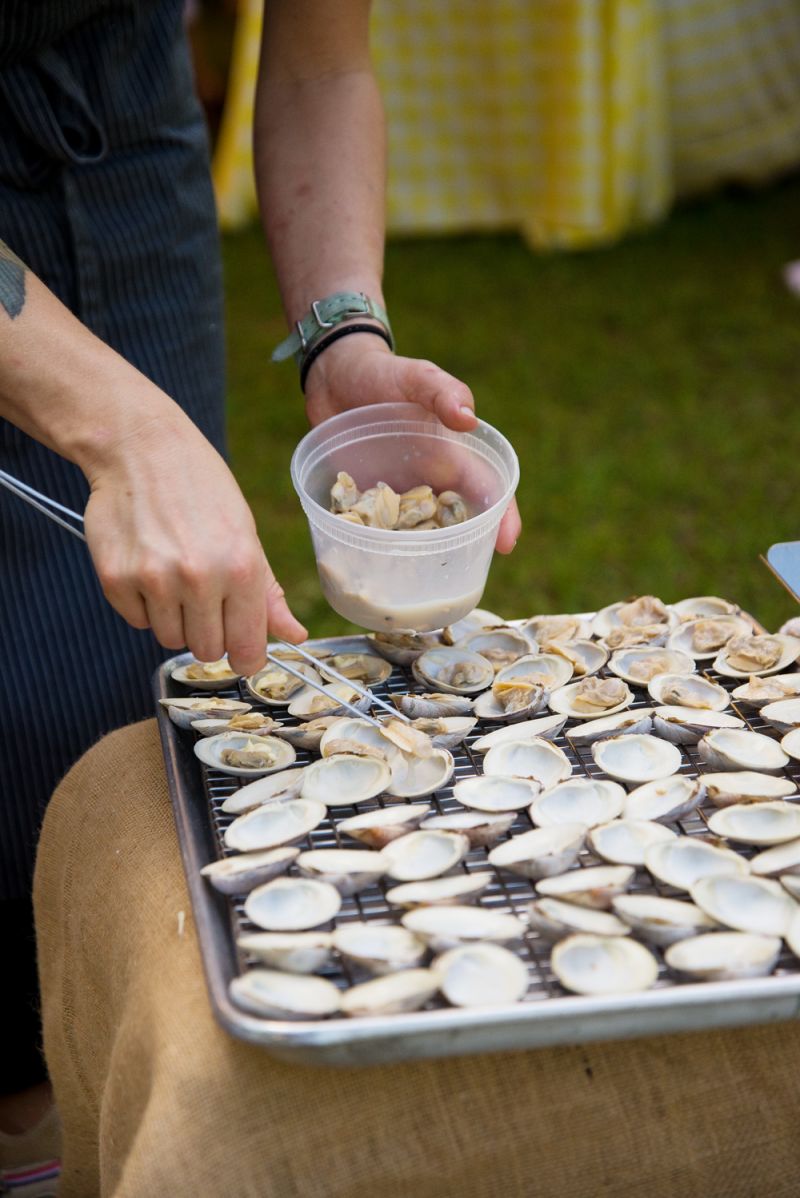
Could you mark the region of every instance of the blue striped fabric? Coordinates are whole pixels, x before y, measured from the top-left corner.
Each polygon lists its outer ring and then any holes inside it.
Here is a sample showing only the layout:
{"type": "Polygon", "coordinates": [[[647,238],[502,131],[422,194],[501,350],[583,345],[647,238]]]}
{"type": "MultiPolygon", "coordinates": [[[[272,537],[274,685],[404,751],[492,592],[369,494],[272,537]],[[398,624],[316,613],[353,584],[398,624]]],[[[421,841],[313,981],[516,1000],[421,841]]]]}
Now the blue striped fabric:
{"type": "MultiPolygon", "coordinates": [[[[219,448],[223,447],[224,370],[220,264],[204,122],[193,89],[179,0],[162,0],[100,13],[53,44],[0,70],[0,236],[89,327],[173,396],[219,448]]],[[[51,791],[71,763],[104,732],[150,713],[149,675],[164,655],[150,634],[131,630],[104,601],[85,547],[6,492],[0,493],[0,730],[0,898],[21,898],[29,893],[38,826],[51,791]]],[[[83,511],[88,491],[80,471],[0,420],[0,466],[73,509],[83,511]]],[[[8,46],[0,45],[0,62],[15,58],[8,46]]],[[[136,802],[136,796],[120,793],[119,802],[136,802]]]]}

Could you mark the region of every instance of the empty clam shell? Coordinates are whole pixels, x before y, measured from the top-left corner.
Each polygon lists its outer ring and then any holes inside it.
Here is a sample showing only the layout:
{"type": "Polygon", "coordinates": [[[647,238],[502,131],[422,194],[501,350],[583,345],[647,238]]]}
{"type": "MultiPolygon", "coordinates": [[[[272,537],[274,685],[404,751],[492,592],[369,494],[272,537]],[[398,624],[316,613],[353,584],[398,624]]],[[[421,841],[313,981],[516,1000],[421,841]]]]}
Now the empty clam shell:
{"type": "Polygon", "coordinates": [[[678,889],[689,891],[696,881],[704,877],[727,875],[745,875],[750,871],[746,860],[731,850],[711,845],[695,837],[680,837],[661,844],[654,844],[645,851],[645,866],[654,877],[678,889]]]}
{"type": "Polygon", "coordinates": [[[277,848],[249,853],[244,853],[212,862],[203,867],[200,872],[218,890],[226,894],[243,894],[285,872],[298,855],[299,849],[283,846],[277,848]]]}
{"type": "Polygon", "coordinates": [[[536,829],[511,838],[492,849],[489,854],[489,864],[531,878],[538,879],[562,873],[574,864],[583,845],[587,830],[585,825],[574,823],[536,829]]]}
{"type": "Polygon", "coordinates": [[[723,676],[737,678],[761,677],[787,670],[800,656],[800,639],[780,634],[768,635],[738,636],[729,641],[713,662],[713,669],[723,676]]]}
{"type": "Polygon", "coordinates": [[[333,945],[341,955],[356,965],[373,973],[381,975],[418,966],[426,953],[426,944],[403,927],[363,922],[353,922],[338,927],[332,934],[333,945]]]}
{"type": "Polygon", "coordinates": [[[262,932],[246,933],[237,938],[237,944],[244,952],[256,957],[262,962],[272,968],[299,974],[307,974],[325,968],[332,958],[332,933],[316,931],[296,932],[262,932]]]}
{"type": "Polygon", "coordinates": [[[591,850],[600,858],[610,863],[637,866],[644,865],[646,853],[649,847],[665,840],[675,839],[675,833],[664,825],[650,821],[626,818],[614,820],[596,827],[590,831],[588,839],[591,850]]]}
{"type": "Polygon", "coordinates": [[[281,802],[299,797],[306,767],[298,767],[280,771],[258,779],[241,787],[222,802],[222,810],[227,814],[243,814],[271,802],[281,802]]]}
{"type": "Polygon", "coordinates": [[[496,671],[524,656],[530,654],[532,650],[531,640],[521,630],[506,626],[486,629],[478,629],[469,633],[455,644],[457,648],[463,648],[481,655],[492,663],[496,671]]]}
{"type": "Polygon", "coordinates": [[[716,616],[704,616],[682,622],[671,634],[667,643],[669,648],[685,652],[696,660],[712,660],[732,638],[739,636],[749,636],[752,631],[752,625],[749,620],[733,615],[718,615],[716,616]]]}
{"type": "Polygon", "coordinates": [[[303,687],[292,696],[287,710],[290,715],[302,721],[311,721],[318,717],[350,714],[342,703],[346,702],[353,708],[366,712],[372,703],[368,694],[363,696],[346,684],[335,682],[322,687],[322,691],[309,687],[303,687]]]}
{"type": "Polygon", "coordinates": [[[542,879],[536,883],[536,890],[541,896],[561,899],[566,902],[598,910],[609,910],[613,898],[623,893],[633,881],[636,870],[630,866],[615,866],[607,865],[574,869],[564,874],[542,879]]]}
{"type": "Polygon", "coordinates": [[[708,820],[708,826],[713,833],[728,839],[758,846],[768,846],[780,844],[800,837],[800,804],[792,804],[780,799],[753,804],[747,803],[730,805],[715,812],[708,820]]]}
{"type": "MultiPolygon", "coordinates": [[[[788,841],[767,849],[753,857],[750,861],[750,871],[754,876],[765,877],[778,877],[783,882],[786,876],[797,875],[800,880],[800,839],[788,841]]],[[[792,897],[800,897],[799,893],[792,897]]]]}
{"type": "Polygon", "coordinates": [[[381,854],[367,849],[330,849],[311,849],[300,854],[296,861],[297,869],[302,876],[329,882],[344,896],[350,896],[375,883],[386,871],[381,854]]]}
{"type": "Polygon", "coordinates": [[[702,775],[708,799],[718,808],[741,802],[756,802],[770,800],[796,794],[797,788],[795,783],[783,777],[746,770],[726,772],[713,772],[702,775]]]}
{"type": "Polygon", "coordinates": [[[469,850],[469,842],[466,836],[456,833],[436,831],[416,831],[393,841],[382,850],[382,854],[386,873],[397,881],[416,881],[440,876],[457,865],[469,850]]]}
{"type": "Polygon", "coordinates": [[[596,995],[633,992],[646,989],[655,982],[658,972],[658,962],[645,947],[630,938],[575,934],[557,943],[551,954],[551,969],[563,987],[572,992],[585,995],[596,995]]]}
{"type": "Polygon", "coordinates": [[[618,678],[606,678],[600,679],[592,676],[559,688],[550,695],[549,704],[551,710],[575,719],[590,720],[612,716],[628,708],[634,702],[634,696],[627,684],[618,678]]]}
{"type": "Polygon", "coordinates": [[[350,1016],[373,1016],[400,1013],[419,1009],[434,996],[438,988],[438,977],[430,969],[408,969],[370,980],[352,987],[341,996],[341,1006],[344,1013],[350,1016]]]}
{"type": "Polygon", "coordinates": [[[399,804],[394,806],[382,808],[362,813],[344,820],[338,824],[338,831],[362,842],[374,849],[381,849],[394,840],[403,836],[417,828],[421,822],[432,810],[429,804],[399,804]]]}
{"type": "Polygon", "coordinates": [[[229,989],[232,1001],[244,1011],[274,1019],[320,1019],[338,1012],[341,1004],[340,992],[329,980],[315,977],[264,969],[253,969],[231,981],[229,989]]]}
{"type": "Polygon", "coordinates": [[[447,749],[434,748],[429,755],[422,757],[417,754],[400,752],[392,761],[390,782],[386,789],[389,795],[404,798],[414,798],[428,795],[447,785],[455,769],[454,757],[447,749]]]}
{"type": "Polygon", "coordinates": [[[362,757],[349,754],[337,754],[317,760],[307,767],[303,780],[302,795],[304,799],[313,799],[329,806],[354,805],[375,797],[387,789],[391,782],[391,769],[385,760],[371,757],[362,757]]]}
{"type": "Polygon", "coordinates": [[[498,744],[509,741],[522,741],[532,739],[555,739],[565,726],[567,716],[551,715],[515,723],[495,729],[476,740],[471,746],[473,751],[482,754],[498,744]]]}
{"type": "Polygon", "coordinates": [[[705,733],[719,729],[743,729],[745,725],[743,720],[729,713],[706,710],[702,711],[695,708],[678,706],[661,706],[654,709],[653,716],[653,728],[654,734],[674,744],[695,744],[705,733]]]}
{"type": "Polygon", "coordinates": [[[251,710],[251,704],[225,698],[208,696],[201,698],[192,698],[184,697],[178,698],[160,699],[159,703],[165,707],[170,718],[178,727],[189,729],[194,721],[217,719],[228,719],[235,714],[243,714],[251,710]]]}
{"type": "Polygon", "coordinates": [[[529,806],[540,790],[540,784],[529,779],[509,777],[498,775],[484,775],[463,779],[454,786],[453,797],[467,808],[487,813],[513,812],[529,806]]]}
{"type": "Polygon", "coordinates": [[[479,871],[467,874],[457,874],[416,882],[403,883],[389,889],[386,893],[387,902],[412,909],[419,906],[458,904],[474,901],[483,893],[493,880],[493,874],[488,871],[479,871]]]}
{"type": "Polygon", "coordinates": [[[690,889],[691,898],[700,908],[717,921],[735,930],[770,936],[785,936],[792,916],[798,911],[798,905],[778,883],[762,878],[726,876],[700,878],[690,889]]]}
{"type": "Polygon", "coordinates": [[[281,877],[255,889],[247,897],[244,907],[246,917],[253,923],[268,931],[298,931],[316,927],[331,920],[340,910],[342,900],[338,891],[330,883],[304,878],[291,878],[281,877]]]}
{"type": "Polygon", "coordinates": [[[781,750],[790,757],[796,760],[800,760],[800,729],[795,728],[783,736],[780,743],[781,750]]]}
{"type": "Polygon", "coordinates": [[[359,749],[367,750],[363,755],[378,755],[390,762],[397,756],[399,751],[382,729],[364,720],[346,716],[334,720],[324,732],[319,743],[319,751],[324,758],[340,752],[353,752],[361,756],[359,749]],[[346,750],[337,747],[342,745],[348,745],[346,750]],[[374,750],[372,754],[368,750],[374,750]]]}
{"type": "Polygon", "coordinates": [[[441,646],[426,651],[414,660],[412,668],[415,677],[420,684],[445,693],[472,695],[484,690],[492,684],[495,674],[492,663],[480,655],[470,650],[453,646],[441,646]]]}
{"type": "Polygon", "coordinates": [[[594,778],[571,778],[538,796],[531,805],[529,813],[534,824],[541,827],[567,823],[580,823],[590,828],[614,819],[621,814],[625,800],[624,788],[616,783],[594,778]]]}
{"type": "Polygon", "coordinates": [[[574,746],[591,744],[597,741],[622,734],[649,734],[652,730],[652,708],[627,710],[614,715],[586,721],[582,725],[571,728],[566,734],[569,742],[574,746]]]}
{"type": "Polygon", "coordinates": [[[446,644],[453,645],[457,643],[472,632],[482,629],[486,629],[503,625],[507,623],[503,618],[488,610],[476,608],[460,620],[442,629],[442,639],[446,644]]]}
{"type": "Polygon", "coordinates": [[[681,600],[671,605],[674,612],[683,620],[705,617],[710,617],[741,614],[738,606],[718,596],[696,596],[681,600]]]}
{"type": "Polygon", "coordinates": [[[231,686],[240,676],[230,668],[227,657],[214,662],[202,662],[195,660],[178,666],[173,669],[171,676],[173,680],[198,690],[220,690],[231,686]]]}
{"type": "Polygon", "coordinates": [[[693,903],[646,894],[625,894],[614,899],[612,904],[614,912],[642,938],[660,946],[666,946],[718,927],[717,923],[693,903]]]}
{"type": "Polygon", "coordinates": [[[432,692],[420,694],[391,695],[391,700],[400,711],[412,719],[432,719],[472,715],[473,701],[466,696],[432,692]]]}
{"type": "Polygon", "coordinates": [[[764,705],[761,709],[761,718],[782,733],[788,732],[800,725],[800,699],[796,698],[778,701],[764,705]]]}
{"type": "Polygon", "coordinates": [[[699,711],[724,711],[730,704],[730,697],[722,686],[696,674],[678,674],[666,673],[654,676],[648,684],[648,692],[655,703],[659,705],[674,706],[697,709],[699,711]]]}
{"type": "Polygon", "coordinates": [[[606,911],[594,909],[553,898],[544,897],[530,903],[528,907],[528,920],[531,927],[547,940],[557,940],[574,933],[585,933],[601,936],[626,936],[630,934],[630,927],[616,916],[606,911]]]}
{"type": "Polygon", "coordinates": [[[194,754],[208,767],[234,776],[247,777],[258,777],[282,770],[294,762],[296,755],[294,748],[284,741],[272,736],[259,737],[236,733],[225,733],[218,736],[201,739],[194,743],[194,754]]]}
{"type": "Polygon", "coordinates": [[[762,677],[751,677],[748,682],[735,688],[731,696],[740,704],[758,710],[767,704],[794,697],[800,695],[800,672],[762,677]]]}
{"type": "Polygon", "coordinates": [[[667,823],[671,823],[686,817],[701,803],[705,795],[704,780],[690,778],[683,775],[674,775],[668,778],[656,780],[636,788],[627,795],[624,805],[624,815],[626,819],[634,819],[667,823]]]}
{"type": "Polygon", "coordinates": [[[469,810],[449,812],[443,815],[435,815],[425,820],[421,826],[422,830],[438,830],[456,832],[466,835],[472,847],[488,847],[496,843],[510,828],[515,818],[515,812],[485,812],[469,810]]]}
{"type": "Polygon", "coordinates": [[[718,729],[705,734],[698,742],[698,754],[703,761],[716,771],[746,770],[767,773],[779,773],[788,763],[788,758],[778,742],[763,734],[750,731],[731,729],[718,729]]]}
{"type": "Polygon", "coordinates": [[[599,768],[610,777],[633,787],[651,781],[667,777],[677,772],[681,765],[681,752],[676,746],[654,736],[635,734],[629,734],[596,741],[591,747],[592,755],[599,768]]]}
{"type": "MultiPolygon", "coordinates": [[[[785,890],[796,900],[800,900],[800,876],[793,871],[786,874],[782,874],[779,879],[785,890]]],[[[788,846],[780,846],[780,849],[768,850],[769,853],[781,851],[788,848],[788,846]]]]}
{"type": "Polygon", "coordinates": [[[437,953],[446,951],[459,945],[478,941],[507,943],[518,939],[525,933],[525,925],[514,916],[477,906],[440,905],[418,907],[406,913],[401,920],[405,927],[423,940],[437,953]]]}
{"type": "Polygon", "coordinates": [[[777,937],[757,935],[739,932],[714,932],[681,941],[670,946],[665,953],[665,960],[669,968],[699,980],[710,981],[729,980],[768,975],[775,966],[781,949],[781,940],[777,937]]]}
{"type": "Polygon", "coordinates": [[[250,812],[235,819],[224,833],[224,841],[228,847],[244,852],[263,850],[297,842],[301,840],[320,824],[327,814],[326,807],[321,803],[303,798],[290,800],[285,803],[273,803],[261,806],[250,812]]]}
{"type": "Polygon", "coordinates": [[[486,754],[483,767],[485,776],[498,776],[524,778],[536,781],[546,789],[569,777],[573,768],[564,751],[550,742],[540,739],[525,741],[507,741],[494,746],[486,754]]]}
{"type": "Polygon", "coordinates": [[[629,684],[644,687],[657,675],[665,673],[689,675],[695,671],[695,660],[687,654],[674,650],[659,648],[644,647],[619,650],[613,653],[609,661],[609,670],[629,684]]]}
{"type": "Polygon", "coordinates": [[[488,943],[479,943],[451,949],[434,960],[432,970],[438,978],[441,992],[452,1005],[461,1007],[488,1006],[517,1002],[523,997],[528,987],[528,975],[526,967],[520,959],[502,946],[488,943]]]}
{"type": "MultiPolygon", "coordinates": [[[[245,679],[245,688],[249,694],[260,703],[275,707],[288,706],[291,697],[304,689],[304,684],[292,674],[280,666],[271,662],[259,672],[245,679]]],[[[294,663],[294,668],[305,677],[318,682],[323,681],[315,669],[304,662],[294,663]]]]}

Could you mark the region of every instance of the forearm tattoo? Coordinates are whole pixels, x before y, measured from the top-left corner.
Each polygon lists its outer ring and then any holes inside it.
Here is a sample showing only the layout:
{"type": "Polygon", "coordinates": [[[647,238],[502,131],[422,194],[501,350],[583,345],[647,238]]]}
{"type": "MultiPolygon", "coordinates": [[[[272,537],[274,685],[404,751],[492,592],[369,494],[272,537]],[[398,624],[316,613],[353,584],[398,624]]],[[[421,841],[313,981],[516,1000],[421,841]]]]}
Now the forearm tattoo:
{"type": "Polygon", "coordinates": [[[27,269],[25,265],[4,242],[0,241],[0,305],[12,320],[20,314],[25,304],[25,275],[27,269]]]}

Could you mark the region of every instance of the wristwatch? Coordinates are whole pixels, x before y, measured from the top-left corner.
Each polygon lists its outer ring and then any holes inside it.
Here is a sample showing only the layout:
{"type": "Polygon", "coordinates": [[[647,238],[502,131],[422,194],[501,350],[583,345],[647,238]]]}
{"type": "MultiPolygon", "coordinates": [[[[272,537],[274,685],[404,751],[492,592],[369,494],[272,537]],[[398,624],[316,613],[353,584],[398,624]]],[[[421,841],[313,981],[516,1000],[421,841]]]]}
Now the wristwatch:
{"type": "Polygon", "coordinates": [[[390,346],[395,348],[387,314],[379,304],[363,293],[347,292],[338,292],[319,300],[313,301],[309,311],[296,325],[291,334],[276,347],[271,356],[272,362],[282,361],[293,355],[300,367],[308,353],[322,337],[344,321],[356,317],[372,317],[383,325],[388,335],[390,346]]]}

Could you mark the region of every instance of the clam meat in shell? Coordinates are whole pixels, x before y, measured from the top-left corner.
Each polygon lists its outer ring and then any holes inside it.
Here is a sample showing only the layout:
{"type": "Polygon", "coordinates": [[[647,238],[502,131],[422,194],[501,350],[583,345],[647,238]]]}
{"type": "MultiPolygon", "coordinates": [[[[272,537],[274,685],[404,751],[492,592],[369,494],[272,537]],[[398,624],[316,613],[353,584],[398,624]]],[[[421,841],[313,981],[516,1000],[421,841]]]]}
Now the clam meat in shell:
{"type": "Polygon", "coordinates": [[[412,672],[419,683],[436,691],[465,695],[472,695],[484,690],[492,684],[495,674],[492,663],[477,653],[455,646],[442,646],[425,651],[413,661],[412,672]]]}
{"type": "Polygon", "coordinates": [[[296,760],[295,749],[285,741],[272,736],[258,737],[247,734],[224,733],[217,736],[199,739],[194,746],[194,754],[208,767],[234,776],[257,777],[285,769],[296,760]]]}
{"type": "Polygon", "coordinates": [[[205,690],[220,690],[232,686],[240,676],[231,668],[226,657],[213,662],[202,662],[197,660],[175,667],[171,675],[172,680],[179,682],[194,689],[205,690]]]}
{"type": "Polygon", "coordinates": [[[658,705],[673,706],[722,712],[730,706],[730,697],[722,686],[696,674],[676,674],[666,673],[656,675],[648,682],[648,691],[654,703],[658,705]]]}
{"type": "Polygon", "coordinates": [[[633,694],[625,682],[618,678],[601,678],[590,676],[582,679],[578,682],[557,689],[550,695],[549,704],[552,711],[574,719],[589,720],[616,714],[624,710],[634,702],[633,694]]]}

